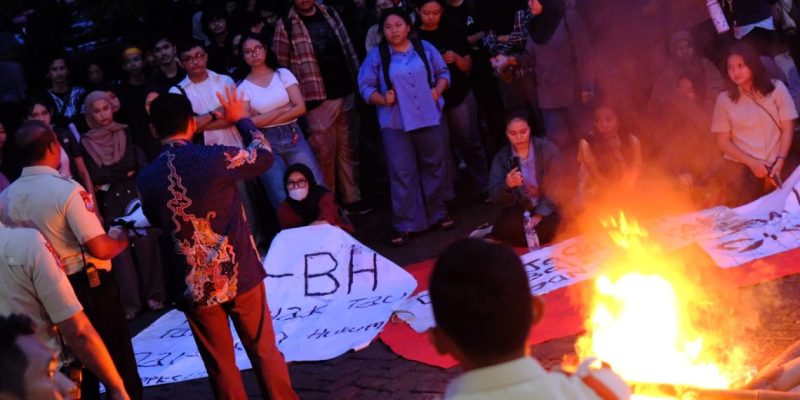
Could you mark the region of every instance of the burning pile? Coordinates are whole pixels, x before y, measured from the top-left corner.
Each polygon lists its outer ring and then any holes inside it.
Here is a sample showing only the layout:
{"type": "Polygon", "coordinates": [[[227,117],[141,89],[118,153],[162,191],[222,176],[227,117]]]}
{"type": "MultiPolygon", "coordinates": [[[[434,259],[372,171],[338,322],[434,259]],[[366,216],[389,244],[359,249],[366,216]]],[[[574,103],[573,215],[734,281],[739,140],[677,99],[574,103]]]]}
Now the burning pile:
{"type": "Polygon", "coordinates": [[[587,333],[575,344],[579,358],[595,356],[607,362],[629,383],[645,383],[650,385],[634,385],[634,391],[641,392],[644,387],[651,388],[664,384],[674,387],[725,389],[739,385],[752,377],[753,369],[747,366],[745,351],[740,348],[727,346],[725,333],[697,325],[699,309],[712,307],[703,289],[689,279],[688,271],[677,258],[671,258],[648,238],[648,233],[634,221],[628,221],[622,213],[619,219],[604,223],[619,250],[603,268],[603,275],[596,279],[590,316],[586,322],[587,333]]]}

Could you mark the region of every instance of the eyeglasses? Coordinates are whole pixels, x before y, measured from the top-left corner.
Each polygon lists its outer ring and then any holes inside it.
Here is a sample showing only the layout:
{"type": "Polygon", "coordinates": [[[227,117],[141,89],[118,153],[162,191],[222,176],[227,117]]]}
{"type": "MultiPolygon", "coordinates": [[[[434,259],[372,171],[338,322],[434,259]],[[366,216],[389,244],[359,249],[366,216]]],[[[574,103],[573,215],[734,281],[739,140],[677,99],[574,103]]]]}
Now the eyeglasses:
{"type": "Polygon", "coordinates": [[[244,56],[248,57],[252,57],[260,55],[265,49],[262,45],[258,45],[250,49],[248,49],[244,50],[244,56]]]}
{"type": "Polygon", "coordinates": [[[301,188],[305,188],[309,182],[305,179],[300,179],[295,181],[291,180],[287,180],[287,188],[290,189],[301,188]]]}
{"type": "Polygon", "coordinates": [[[184,63],[191,64],[196,64],[206,59],[207,55],[204,51],[193,56],[187,56],[181,57],[181,61],[184,63]]]}

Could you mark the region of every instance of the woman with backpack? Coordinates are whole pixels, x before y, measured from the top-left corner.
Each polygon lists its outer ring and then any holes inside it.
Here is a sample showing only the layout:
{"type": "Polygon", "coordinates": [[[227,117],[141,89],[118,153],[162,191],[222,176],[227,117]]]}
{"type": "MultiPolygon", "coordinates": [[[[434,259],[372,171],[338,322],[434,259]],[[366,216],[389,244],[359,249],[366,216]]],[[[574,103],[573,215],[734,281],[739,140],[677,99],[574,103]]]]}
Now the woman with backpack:
{"type": "Polygon", "coordinates": [[[725,160],[722,186],[726,189],[727,205],[736,206],[756,199],[770,189],[781,186],[781,179],[791,173],[792,169],[784,168],[792,143],[794,128],[794,120],[799,116],[786,86],[778,80],[771,80],[758,54],[751,46],[738,42],[731,49],[727,58],[727,88],[717,98],[712,118],[711,132],[715,134],[718,146],[725,160]]]}
{"type": "Polygon", "coordinates": [[[444,102],[442,94],[449,84],[450,76],[447,66],[438,50],[430,43],[410,38],[411,20],[407,13],[396,7],[382,13],[379,26],[382,30],[384,39],[380,45],[370,51],[360,69],[358,80],[360,93],[366,101],[376,106],[388,163],[394,221],[396,232],[391,241],[394,246],[401,246],[407,243],[413,233],[424,231],[431,227],[450,229],[456,223],[448,216],[445,201],[445,164],[447,147],[445,133],[440,124],[444,102]]]}

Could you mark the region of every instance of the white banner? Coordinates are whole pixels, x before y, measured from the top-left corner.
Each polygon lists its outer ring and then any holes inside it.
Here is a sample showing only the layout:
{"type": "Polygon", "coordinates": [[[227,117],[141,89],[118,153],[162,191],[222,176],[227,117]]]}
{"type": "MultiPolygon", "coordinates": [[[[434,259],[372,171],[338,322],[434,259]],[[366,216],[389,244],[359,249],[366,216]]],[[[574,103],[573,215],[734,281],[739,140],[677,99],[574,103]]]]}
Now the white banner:
{"type": "MultiPolygon", "coordinates": [[[[268,275],[266,279],[268,300],[278,345],[287,361],[313,361],[330,359],[353,349],[363,348],[371,342],[398,307],[416,288],[416,280],[403,269],[363,245],[341,230],[329,225],[318,225],[282,231],[273,241],[264,263],[268,275]]],[[[170,383],[207,376],[184,315],[177,311],[170,311],[132,339],[141,377],[145,386],[170,383]]],[[[241,370],[252,367],[231,325],[234,336],[237,365],[241,370]]]]}
{"type": "MultiPolygon", "coordinates": [[[[757,259],[800,247],[800,167],[784,183],[782,188],[744,206],[732,210],[725,207],[717,207],[683,215],[666,217],[651,222],[649,229],[665,249],[675,249],[697,242],[721,268],[735,267],[757,259]]],[[[607,249],[614,245],[604,236],[584,235],[522,255],[521,259],[527,271],[532,294],[541,295],[594,277],[599,266],[609,255],[607,249]]],[[[428,290],[425,290],[413,296],[401,306],[397,316],[406,322],[419,334],[435,326],[428,290]]]]}

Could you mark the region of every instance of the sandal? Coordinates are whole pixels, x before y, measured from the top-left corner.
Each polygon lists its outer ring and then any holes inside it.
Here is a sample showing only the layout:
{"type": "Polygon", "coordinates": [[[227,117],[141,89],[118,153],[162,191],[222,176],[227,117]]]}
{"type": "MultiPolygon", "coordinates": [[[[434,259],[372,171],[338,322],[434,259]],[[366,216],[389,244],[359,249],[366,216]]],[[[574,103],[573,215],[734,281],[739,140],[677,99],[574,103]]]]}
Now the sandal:
{"type": "Polygon", "coordinates": [[[405,245],[411,238],[411,233],[409,232],[404,232],[400,231],[395,233],[391,240],[391,244],[395,247],[400,247],[405,245]]]}

